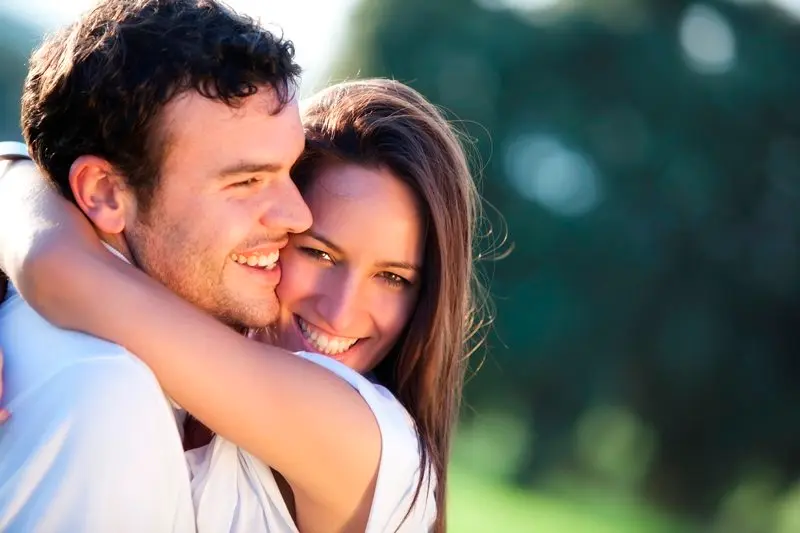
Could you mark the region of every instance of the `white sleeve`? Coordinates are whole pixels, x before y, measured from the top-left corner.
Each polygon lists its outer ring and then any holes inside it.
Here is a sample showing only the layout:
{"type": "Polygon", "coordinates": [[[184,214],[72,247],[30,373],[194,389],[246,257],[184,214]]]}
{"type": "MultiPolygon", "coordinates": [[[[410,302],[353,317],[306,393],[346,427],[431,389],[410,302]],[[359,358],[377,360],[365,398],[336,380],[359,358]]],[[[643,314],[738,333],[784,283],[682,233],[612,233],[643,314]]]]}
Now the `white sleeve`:
{"type": "Polygon", "coordinates": [[[420,470],[420,446],[414,421],[399,401],[385,388],[368,380],[348,367],[328,357],[302,352],[299,355],[328,369],[347,381],[361,394],[375,417],[381,433],[382,445],[381,457],[373,502],[367,527],[366,533],[396,532],[401,533],[417,533],[430,531],[437,514],[434,492],[436,487],[436,480],[428,468],[420,470]],[[414,499],[420,480],[424,476],[416,501],[414,499]]]}
{"type": "Polygon", "coordinates": [[[23,394],[7,407],[15,414],[0,430],[0,530],[6,533],[36,532],[41,533],[189,533],[195,531],[188,472],[174,416],[164,395],[153,378],[133,360],[119,356],[80,362],[59,371],[39,387],[23,394]]]}
{"type": "Polygon", "coordinates": [[[437,514],[434,492],[437,486],[429,468],[420,469],[420,445],[414,422],[398,400],[385,388],[373,384],[371,390],[358,388],[372,410],[381,431],[382,451],[376,487],[367,530],[370,533],[388,531],[404,533],[414,533],[430,531],[437,514]]]}

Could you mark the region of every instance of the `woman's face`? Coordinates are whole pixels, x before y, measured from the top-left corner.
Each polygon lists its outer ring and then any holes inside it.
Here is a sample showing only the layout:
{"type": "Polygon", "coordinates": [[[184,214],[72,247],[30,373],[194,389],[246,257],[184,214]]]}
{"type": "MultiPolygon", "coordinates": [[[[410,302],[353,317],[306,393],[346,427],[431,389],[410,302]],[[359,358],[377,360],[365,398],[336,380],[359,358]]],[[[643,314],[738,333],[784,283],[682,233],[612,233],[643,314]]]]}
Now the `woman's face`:
{"type": "Polygon", "coordinates": [[[277,343],[291,351],[311,351],[332,357],[361,373],[368,372],[381,361],[396,342],[410,318],[418,297],[424,248],[424,228],[418,201],[413,191],[389,171],[350,164],[329,166],[315,177],[304,196],[313,216],[313,225],[307,232],[293,236],[281,255],[282,279],[276,290],[281,308],[277,328],[277,343]]]}

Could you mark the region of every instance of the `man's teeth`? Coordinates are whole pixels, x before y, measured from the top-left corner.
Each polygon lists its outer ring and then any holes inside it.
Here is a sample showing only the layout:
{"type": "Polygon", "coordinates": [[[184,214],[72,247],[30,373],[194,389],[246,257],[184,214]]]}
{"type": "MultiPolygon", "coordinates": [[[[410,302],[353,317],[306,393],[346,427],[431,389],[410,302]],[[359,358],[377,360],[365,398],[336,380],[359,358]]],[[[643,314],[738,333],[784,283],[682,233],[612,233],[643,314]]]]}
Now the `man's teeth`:
{"type": "Polygon", "coordinates": [[[302,319],[298,317],[298,322],[304,338],[316,349],[322,354],[331,355],[337,355],[351,348],[359,339],[353,339],[341,337],[333,337],[322,332],[302,319]]]}
{"type": "Polygon", "coordinates": [[[270,270],[275,267],[279,258],[279,251],[275,251],[267,255],[259,254],[246,256],[238,254],[231,254],[230,258],[231,260],[240,264],[255,267],[263,268],[267,270],[270,270]]]}

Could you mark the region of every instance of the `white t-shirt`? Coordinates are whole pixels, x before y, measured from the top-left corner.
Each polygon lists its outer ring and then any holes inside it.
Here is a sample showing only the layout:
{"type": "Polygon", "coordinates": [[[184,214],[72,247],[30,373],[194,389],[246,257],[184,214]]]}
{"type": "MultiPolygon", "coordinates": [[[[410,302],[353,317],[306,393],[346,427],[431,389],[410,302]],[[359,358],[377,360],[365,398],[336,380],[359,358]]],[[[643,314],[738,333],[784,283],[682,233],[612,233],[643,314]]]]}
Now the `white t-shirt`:
{"type": "MultiPolygon", "coordinates": [[[[268,466],[232,443],[217,436],[208,446],[186,453],[192,475],[192,489],[197,521],[198,533],[298,533],[272,473],[268,466]]],[[[328,369],[347,381],[360,393],[371,409],[378,423],[382,439],[382,452],[374,497],[366,533],[417,533],[429,531],[436,516],[436,508],[434,495],[435,483],[426,473],[417,502],[410,508],[420,477],[420,454],[417,433],[413,421],[405,409],[387,389],[371,382],[348,367],[330,358],[314,354],[298,353],[303,357],[328,369]]]]}
{"type": "Polygon", "coordinates": [[[173,410],[150,370],[122,347],[88,335],[59,329],[47,322],[12,289],[0,308],[0,344],[5,354],[3,403],[14,415],[0,430],[0,531],[7,533],[192,533],[196,531],[189,475],[173,410]]]}

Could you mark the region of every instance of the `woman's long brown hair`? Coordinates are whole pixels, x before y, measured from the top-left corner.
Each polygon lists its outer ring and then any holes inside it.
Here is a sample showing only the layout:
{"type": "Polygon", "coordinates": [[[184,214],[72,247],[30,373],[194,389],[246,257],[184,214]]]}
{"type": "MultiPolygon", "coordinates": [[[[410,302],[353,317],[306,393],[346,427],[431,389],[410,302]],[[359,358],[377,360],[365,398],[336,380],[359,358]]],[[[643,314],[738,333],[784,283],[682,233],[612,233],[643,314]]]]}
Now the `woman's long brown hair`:
{"type": "MultiPolygon", "coordinates": [[[[433,472],[437,481],[435,496],[438,511],[434,532],[445,533],[447,465],[462,394],[468,356],[475,347],[471,342],[478,325],[475,291],[478,287],[473,270],[473,246],[480,203],[464,149],[453,129],[437,109],[416,91],[405,85],[391,80],[375,79],[340,83],[318,93],[303,105],[303,118],[308,148],[292,172],[302,192],[327,164],[350,163],[388,169],[417,193],[425,215],[426,239],[420,297],[404,334],[392,351],[375,370],[376,378],[394,394],[415,420],[421,447],[421,472],[433,472]]],[[[420,497],[425,476],[421,476],[414,502],[420,497]]]]}

